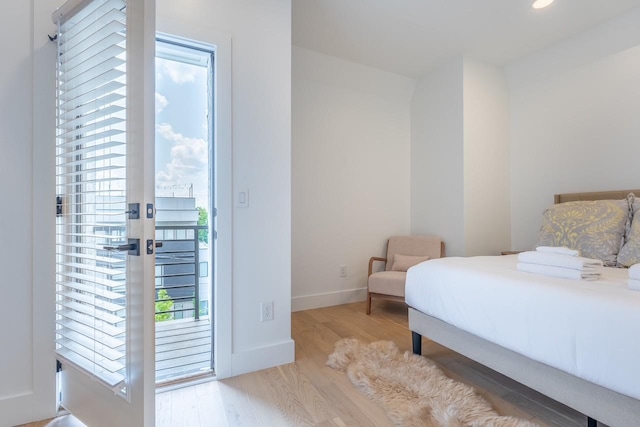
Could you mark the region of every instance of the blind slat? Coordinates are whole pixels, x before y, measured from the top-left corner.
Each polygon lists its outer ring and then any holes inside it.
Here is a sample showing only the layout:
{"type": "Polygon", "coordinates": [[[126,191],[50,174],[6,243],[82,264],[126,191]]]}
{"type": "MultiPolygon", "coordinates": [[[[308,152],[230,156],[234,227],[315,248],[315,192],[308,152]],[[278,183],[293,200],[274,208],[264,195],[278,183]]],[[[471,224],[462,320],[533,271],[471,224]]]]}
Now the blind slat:
{"type": "Polygon", "coordinates": [[[66,307],[84,314],[88,315],[112,325],[114,325],[125,320],[123,318],[109,313],[93,309],[93,307],[89,305],[79,303],[73,300],[69,301],[62,301],[63,305],[66,307]]]}
{"type": "MultiPolygon", "coordinates": [[[[113,57],[105,60],[89,68],[86,68],[82,66],[77,67],[73,70],[62,74],[61,76],[59,89],[64,92],[80,87],[87,81],[91,81],[100,76],[123,65],[125,62],[122,58],[113,57]]],[[[80,64],[83,65],[91,65],[89,64],[80,64]]]]}
{"type": "Polygon", "coordinates": [[[124,71],[112,69],[97,76],[90,80],[82,82],[80,85],[61,93],[59,97],[63,100],[67,100],[75,98],[84,93],[92,91],[107,83],[114,81],[124,76],[124,71]]]}
{"type": "Polygon", "coordinates": [[[115,129],[110,129],[104,131],[91,134],[84,137],[76,138],[60,138],[61,142],[58,146],[58,150],[64,148],[69,149],[70,147],[79,146],[102,139],[111,138],[111,137],[123,134],[124,132],[123,130],[115,129]]]}
{"type": "MultiPolygon", "coordinates": [[[[117,105],[110,105],[103,108],[97,109],[83,116],[82,117],[78,111],[78,117],[74,119],[66,121],[61,124],[60,128],[68,131],[65,133],[58,136],[61,138],[76,138],[84,133],[91,132],[95,132],[95,130],[99,129],[122,122],[125,119],[117,116],[113,117],[112,116],[124,110],[124,107],[117,105]]],[[[75,110],[73,113],[76,114],[75,110]]]]}
{"type": "Polygon", "coordinates": [[[69,350],[71,350],[82,357],[113,374],[123,369],[124,365],[110,360],[93,349],[86,347],[78,342],[65,338],[58,338],[56,343],[65,347],[69,350]]]}
{"type": "Polygon", "coordinates": [[[106,334],[111,337],[117,337],[122,336],[125,332],[125,328],[116,326],[96,320],[92,317],[80,312],[74,310],[65,309],[56,311],[56,313],[59,317],[58,326],[67,328],[68,322],[73,321],[80,323],[92,328],[100,331],[102,335],[106,334]]]}
{"type": "Polygon", "coordinates": [[[75,57],[84,51],[93,47],[98,46],[101,39],[110,34],[116,34],[125,31],[125,25],[116,18],[109,20],[105,25],[104,23],[98,24],[94,27],[90,27],[84,30],[76,36],[64,39],[61,45],[66,51],[67,55],[71,58],[75,57]]]}
{"type": "Polygon", "coordinates": [[[82,70],[97,64],[100,59],[105,57],[122,55],[125,51],[125,49],[117,44],[125,40],[124,36],[113,33],[115,34],[110,34],[95,44],[66,62],[67,69],[65,73],[67,76],[79,74],[82,70]],[[95,49],[98,48],[102,49],[101,53],[96,54],[95,49]]]}
{"type": "Polygon", "coordinates": [[[57,295],[93,307],[94,309],[103,311],[107,314],[113,314],[125,309],[125,307],[121,305],[115,304],[97,297],[92,293],[85,293],[73,290],[62,292],[57,292],[57,295]]]}
{"type": "MultiPolygon", "coordinates": [[[[92,338],[93,334],[90,327],[87,331],[90,335],[88,336],[78,332],[70,328],[67,328],[62,331],[58,331],[59,335],[70,341],[73,341],[95,353],[101,358],[105,358],[112,362],[116,361],[124,357],[123,353],[109,346],[105,345],[98,348],[92,345],[96,342],[92,338]]],[[[123,365],[118,365],[116,371],[122,369],[123,365]]]]}
{"type": "MultiPolygon", "coordinates": [[[[96,332],[96,329],[92,327],[83,324],[69,319],[69,320],[65,322],[65,328],[81,334],[89,338],[93,337],[96,332]]],[[[102,333],[101,336],[101,341],[105,344],[111,349],[116,350],[121,349],[125,343],[121,339],[115,338],[109,335],[102,333]]],[[[57,330],[60,331],[61,327],[57,330]]]]}
{"type": "Polygon", "coordinates": [[[124,154],[110,153],[111,154],[106,154],[89,157],[85,157],[80,160],[74,161],[69,161],[65,162],[65,167],[72,167],[78,165],[86,165],[92,163],[118,158],[124,157],[124,154]]]}
{"type": "Polygon", "coordinates": [[[112,92],[102,97],[92,99],[90,103],[79,104],[71,109],[63,111],[59,116],[59,119],[67,121],[77,116],[81,116],[93,110],[103,108],[125,98],[122,94],[112,92]]]}
{"type": "Polygon", "coordinates": [[[73,252],[59,252],[59,256],[60,255],[64,257],[69,257],[89,259],[94,260],[103,264],[120,264],[124,262],[124,259],[119,259],[107,257],[100,256],[93,254],[89,254],[73,252]]]}
{"type": "Polygon", "coordinates": [[[112,390],[116,392],[125,386],[126,377],[119,373],[114,373],[104,370],[97,371],[95,364],[76,353],[63,347],[57,350],[57,354],[64,364],[65,361],[71,366],[90,376],[94,380],[96,380],[112,390]]]}
{"type": "MultiPolygon", "coordinates": [[[[68,243],[62,242],[58,242],[56,245],[57,247],[64,248],[68,249],[69,248],[77,250],[95,250],[95,251],[99,250],[104,252],[102,245],[98,245],[95,243],[72,242],[68,243]]],[[[59,256],[68,256],[68,252],[64,254],[60,253],[59,256]]]]}
{"type": "Polygon", "coordinates": [[[69,278],[83,281],[106,287],[110,289],[122,287],[123,283],[116,281],[102,278],[98,278],[90,275],[80,273],[76,271],[66,272],[63,269],[57,272],[58,275],[69,278]]]}
{"type": "Polygon", "coordinates": [[[91,91],[81,94],[74,98],[70,99],[62,100],[58,108],[59,113],[58,116],[60,117],[60,113],[72,111],[80,106],[93,102],[106,95],[116,92],[124,87],[124,82],[112,81],[91,91]]]}
{"type": "MultiPolygon", "coordinates": [[[[102,274],[107,275],[119,275],[124,274],[124,271],[120,270],[97,266],[98,265],[93,265],[75,262],[63,262],[57,264],[61,268],[68,268],[81,269],[85,272],[90,272],[102,274]]],[[[107,297],[113,299],[117,299],[121,297],[121,295],[113,293],[108,295],[100,291],[94,293],[97,295],[107,297]]],[[[85,292],[90,292],[89,289],[84,289],[85,292]]]]}
{"type": "Polygon", "coordinates": [[[84,292],[91,293],[97,296],[106,298],[116,300],[123,295],[110,291],[106,289],[97,288],[90,286],[77,282],[65,282],[59,284],[68,289],[72,289],[84,292]]]}
{"type": "Polygon", "coordinates": [[[91,176],[98,172],[115,171],[124,169],[124,165],[120,166],[107,166],[97,167],[89,170],[85,170],[71,171],[63,173],[57,174],[57,177],[62,178],[79,179],[83,179],[87,176],[91,176]]]}
{"type": "Polygon", "coordinates": [[[89,1],[84,3],[81,10],[72,9],[66,9],[66,3],[52,15],[53,21],[61,27],[66,28],[70,36],[77,33],[97,20],[96,16],[106,15],[112,9],[122,10],[126,5],[126,0],[111,0],[107,1],[103,0],[101,1],[89,1]]]}

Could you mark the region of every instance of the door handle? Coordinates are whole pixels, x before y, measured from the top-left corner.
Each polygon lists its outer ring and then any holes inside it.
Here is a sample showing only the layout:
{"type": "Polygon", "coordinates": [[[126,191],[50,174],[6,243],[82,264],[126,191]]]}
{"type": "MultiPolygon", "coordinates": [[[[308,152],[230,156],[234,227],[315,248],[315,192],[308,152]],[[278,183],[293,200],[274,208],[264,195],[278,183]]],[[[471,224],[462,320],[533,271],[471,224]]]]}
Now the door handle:
{"type": "Polygon", "coordinates": [[[103,249],[110,251],[127,251],[129,255],[140,256],[140,239],[128,239],[128,243],[126,244],[114,246],[103,246],[103,249]]]}
{"type": "Polygon", "coordinates": [[[103,249],[111,251],[126,251],[135,250],[136,246],[135,244],[123,244],[125,245],[111,246],[103,246],[103,249]]]}

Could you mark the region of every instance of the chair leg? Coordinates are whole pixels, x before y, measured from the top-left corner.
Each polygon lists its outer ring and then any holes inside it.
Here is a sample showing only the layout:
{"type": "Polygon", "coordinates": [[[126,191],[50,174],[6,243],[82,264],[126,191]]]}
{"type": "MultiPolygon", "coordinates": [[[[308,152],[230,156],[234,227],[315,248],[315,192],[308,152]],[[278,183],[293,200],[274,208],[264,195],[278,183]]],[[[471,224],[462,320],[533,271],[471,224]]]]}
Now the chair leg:
{"type": "Polygon", "coordinates": [[[371,311],[371,293],[369,292],[367,292],[366,313],[368,315],[369,315],[371,311]]]}

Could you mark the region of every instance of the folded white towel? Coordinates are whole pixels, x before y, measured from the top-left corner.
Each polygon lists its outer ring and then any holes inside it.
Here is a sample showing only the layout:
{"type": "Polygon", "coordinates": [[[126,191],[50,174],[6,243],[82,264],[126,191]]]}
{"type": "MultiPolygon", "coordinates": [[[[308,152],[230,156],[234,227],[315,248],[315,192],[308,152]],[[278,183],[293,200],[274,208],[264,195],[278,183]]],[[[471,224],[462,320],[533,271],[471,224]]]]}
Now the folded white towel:
{"type": "Polygon", "coordinates": [[[599,268],[603,266],[603,262],[600,260],[576,256],[565,255],[553,253],[533,251],[526,251],[518,254],[518,261],[528,263],[552,266],[581,270],[588,268],[599,268]]]}
{"type": "Polygon", "coordinates": [[[544,275],[552,277],[591,281],[598,280],[600,276],[600,272],[596,270],[590,271],[568,268],[546,265],[534,264],[522,262],[517,262],[517,270],[520,271],[544,275]]]}
{"type": "Polygon", "coordinates": [[[640,280],[640,264],[633,264],[629,269],[629,278],[637,280],[640,280]]]}
{"type": "Polygon", "coordinates": [[[627,284],[628,284],[628,288],[635,291],[640,291],[640,280],[632,279],[628,279],[627,284]]]}
{"type": "Polygon", "coordinates": [[[579,251],[574,249],[570,249],[566,247],[539,246],[537,248],[536,246],[536,251],[549,253],[553,253],[572,256],[579,256],[579,251]]]}

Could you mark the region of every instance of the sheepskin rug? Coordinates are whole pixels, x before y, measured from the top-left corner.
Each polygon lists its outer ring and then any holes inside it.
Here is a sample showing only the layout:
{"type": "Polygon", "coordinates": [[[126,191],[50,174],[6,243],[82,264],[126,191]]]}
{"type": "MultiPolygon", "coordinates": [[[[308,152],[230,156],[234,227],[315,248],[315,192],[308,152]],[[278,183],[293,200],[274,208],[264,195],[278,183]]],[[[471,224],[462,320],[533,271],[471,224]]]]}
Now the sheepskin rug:
{"type": "Polygon", "coordinates": [[[473,388],[449,378],[430,360],[409,352],[401,353],[392,341],[380,341],[367,344],[351,337],[336,342],[334,351],[328,358],[327,365],[338,370],[345,371],[354,386],[371,398],[384,406],[390,418],[397,426],[412,427],[438,426],[453,427],[531,427],[537,424],[512,417],[501,416],[492,409],[489,403],[477,394],[473,388]]]}

